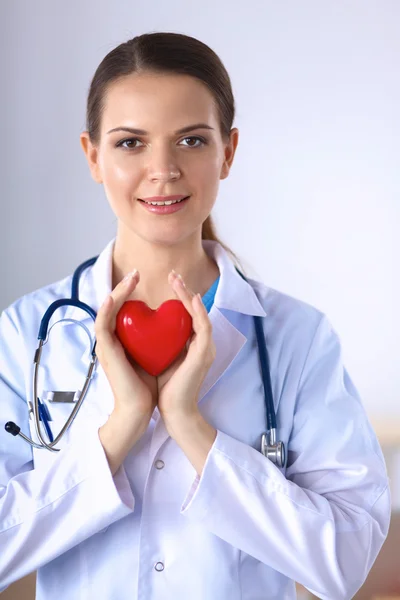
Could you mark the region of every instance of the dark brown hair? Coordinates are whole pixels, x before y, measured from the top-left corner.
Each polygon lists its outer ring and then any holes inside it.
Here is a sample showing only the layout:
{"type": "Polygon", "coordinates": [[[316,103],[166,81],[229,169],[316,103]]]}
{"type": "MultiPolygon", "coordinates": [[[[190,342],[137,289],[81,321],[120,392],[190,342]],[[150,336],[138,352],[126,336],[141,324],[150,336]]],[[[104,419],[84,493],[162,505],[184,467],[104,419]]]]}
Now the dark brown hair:
{"type": "MultiPolygon", "coordinates": [[[[105,106],[107,90],[112,83],[134,73],[140,74],[146,72],[183,74],[195,77],[206,85],[212,94],[218,111],[221,135],[224,141],[228,141],[235,114],[235,105],[230,78],[221,60],[211,48],[199,40],[183,34],[167,32],[155,32],[137,36],[119,45],[107,54],[98,67],[91,82],[87,101],[86,126],[91,142],[95,145],[99,143],[101,118],[105,106]]],[[[212,218],[209,216],[202,225],[202,239],[218,241],[243,271],[238,257],[218,238],[212,218]]]]}

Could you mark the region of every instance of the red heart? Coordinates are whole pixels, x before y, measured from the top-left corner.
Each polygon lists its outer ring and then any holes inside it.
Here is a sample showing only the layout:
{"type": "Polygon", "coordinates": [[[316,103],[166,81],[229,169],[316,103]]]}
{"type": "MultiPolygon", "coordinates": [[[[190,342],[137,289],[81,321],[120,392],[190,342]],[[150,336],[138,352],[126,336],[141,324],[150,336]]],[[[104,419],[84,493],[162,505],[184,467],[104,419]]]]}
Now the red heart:
{"type": "Polygon", "coordinates": [[[156,376],[162,373],[181,353],[192,332],[192,318],[181,301],[172,299],[165,302],[156,310],[151,309],[144,301],[132,300],[125,302],[117,314],[116,323],[116,333],[123,346],[135,361],[146,371],[150,374],[156,376]]]}

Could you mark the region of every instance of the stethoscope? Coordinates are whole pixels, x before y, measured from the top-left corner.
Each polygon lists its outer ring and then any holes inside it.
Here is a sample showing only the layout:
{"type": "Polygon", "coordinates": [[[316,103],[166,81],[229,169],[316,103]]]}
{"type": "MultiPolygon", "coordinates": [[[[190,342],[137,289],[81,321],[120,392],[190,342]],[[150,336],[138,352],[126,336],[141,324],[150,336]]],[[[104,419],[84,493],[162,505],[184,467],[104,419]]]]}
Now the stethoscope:
{"type": "MultiPolygon", "coordinates": [[[[60,448],[55,448],[76,417],[87,393],[97,361],[97,357],[95,352],[96,344],[95,340],[91,353],[91,358],[83,388],[69,417],[54,440],[48,424],[48,414],[45,409],[45,405],[40,402],[37,392],[38,368],[39,368],[43,345],[47,338],[49,322],[54,312],[61,306],[72,306],[80,308],[90,315],[92,319],[96,320],[97,313],[88,305],[79,300],[79,283],[82,272],[95,263],[98,257],[96,256],[82,263],[75,271],[73,275],[71,289],[71,298],[57,300],[50,305],[41,320],[38,337],[39,343],[34,355],[33,394],[32,410],[36,433],[40,443],[39,445],[21,432],[20,427],[13,422],[6,422],[5,430],[15,436],[19,435],[27,442],[37,449],[45,448],[53,452],[58,452],[60,448]],[[43,421],[49,440],[45,441],[41,431],[40,422],[43,421]]],[[[270,375],[268,354],[264,337],[262,319],[259,315],[254,317],[257,341],[264,391],[266,413],[267,431],[261,436],[261,453],[277,466],[283,468],[286,461],[285,444],[276,440],[277,434],[276,416],[274,407],[270,375]]],[[[237,271],[244,280],[249,283],[244,275],[235,267],[237,271]]]]}

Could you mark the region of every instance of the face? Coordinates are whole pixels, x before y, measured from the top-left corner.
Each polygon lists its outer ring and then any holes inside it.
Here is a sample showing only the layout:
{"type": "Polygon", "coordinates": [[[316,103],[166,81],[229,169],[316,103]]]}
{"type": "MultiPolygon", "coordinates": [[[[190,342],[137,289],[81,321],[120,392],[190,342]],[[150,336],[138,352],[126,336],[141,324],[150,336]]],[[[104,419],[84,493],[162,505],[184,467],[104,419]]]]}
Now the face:
{"type": "Polygon", "coordinates": [[[174,244],[192,235],[201,235],[201,227],[211,211],[216,199],[220,180],[228,176],[238,141],[238,129],[231,129],[230,140],[223,140],[220,131],[217,109],[212,95],[204,84],[196,79],[185,75],[148,74],[126,76],[109,88],[102,117],[100,143],[96,148],[91,144],[87,132],[81,133],[81,143],[88,160],[93,178],[104,185],[105,192],[111,207],[119,221],[119,225],[142,238],[155,243],[174,244]],[[189,200],[183,203],[176,212],[165,214],[151,213],[140,199],[168,195],[179,195],[190,196],[189,200]],[[128,128],[144,130],[140,134],[122,130],[109,132],[116,128],[128,128]],[[178,130],[203,123],[207,128],[195,127],[181,134],[178,130]]]}

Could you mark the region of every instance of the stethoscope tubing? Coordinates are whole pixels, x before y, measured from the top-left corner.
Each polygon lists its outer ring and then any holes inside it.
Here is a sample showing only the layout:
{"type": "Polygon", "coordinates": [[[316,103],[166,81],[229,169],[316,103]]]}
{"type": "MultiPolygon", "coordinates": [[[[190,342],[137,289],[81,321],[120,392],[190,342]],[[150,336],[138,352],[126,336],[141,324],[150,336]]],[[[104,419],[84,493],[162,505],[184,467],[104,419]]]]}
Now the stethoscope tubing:
{"type": "MultiPolygon", "coordinates": [[[[54,301],[48,308],[42,318],[39,329],[38,340],[44,340],[47,338],[48,326],[51,318],[55,311],[62,306],[71,306],[80,308],[90,315],[95,322],[97,315],[95,310],[88,305],[79,300],[79,284],[81,275],[84,270],[94,264],[98,257],[96,256],[89,259],[77,267],[73,275],[71,287],[71,298],[62,299],[54,301]]],[[[93,348],[92,355],[94,350],[93,348]]]]}

